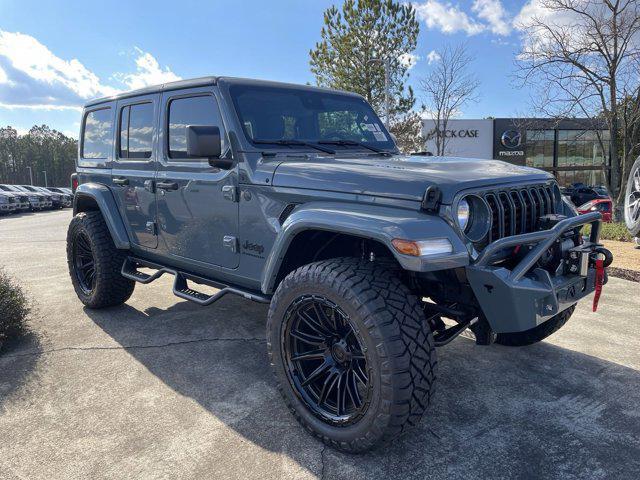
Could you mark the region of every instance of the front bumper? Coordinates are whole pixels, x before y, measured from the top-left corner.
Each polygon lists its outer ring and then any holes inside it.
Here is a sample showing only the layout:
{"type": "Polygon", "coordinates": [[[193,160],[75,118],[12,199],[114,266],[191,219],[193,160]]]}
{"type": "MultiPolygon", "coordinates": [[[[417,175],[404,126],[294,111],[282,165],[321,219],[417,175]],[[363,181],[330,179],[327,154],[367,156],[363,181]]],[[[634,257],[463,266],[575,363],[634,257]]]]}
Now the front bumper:
{"type": "Polygon", "coordinates": [[[593,253],[602,246],[598,244],[601,221],[601,215],[597,212],[564,219],[550,229],[500,239],[487,246],[473,264],[466,267],[468,281],[489,324],[495,333],[522,332],[535,327],[575,304],[581,299],[595,290],[596,269],[590,262],[585,275],[573,274],[552,274],[537,266],[539,260],[566,231],[591,223],[591,237],[580,247],[588,252],[593,253]],[[516,266],[510,269],[492,264],[499,253],[520,245],[535,245],[516,266]]]}
{"type": "Polygon", "coordinates": [[[46,208],[46,203],[47,202],[38,200],[39,201],[30,201],[30,207],[33,209],[39,209],[46,208]]]}
{"type": "Polygon", "coordinates": [[[0,212],[6,213],[10,213],[16,210],[16,204],[8,204],[2,203],[4,204],[0,204],[0,212]]]}

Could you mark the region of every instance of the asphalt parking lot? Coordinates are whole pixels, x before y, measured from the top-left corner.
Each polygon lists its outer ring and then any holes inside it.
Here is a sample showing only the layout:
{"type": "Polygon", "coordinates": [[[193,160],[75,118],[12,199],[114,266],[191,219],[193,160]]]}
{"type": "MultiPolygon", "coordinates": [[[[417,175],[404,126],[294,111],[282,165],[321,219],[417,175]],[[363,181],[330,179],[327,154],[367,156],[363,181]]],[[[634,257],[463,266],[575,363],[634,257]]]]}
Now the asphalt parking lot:
{"type": "Polygon", "coordinates": [[[34,301],[33,335],[0,354],[0,479],[133,478],[292,478],[478,479],[491,478],[637,478],[640,465],[640,284],[612,278],[605,288],[599,312],[592,314],[590,300],[582,303],[568,325],[545,342],[528,348],[480,347],[462,336],[439,351],[439,379],[434,401],[420,426],[386,448],[364,455],[346,455],[327,448],[307,434],[288,413],[277,392],[267,363],[264,331],[267,307],[231,296],[206,309],[172,296],[169,277],[144,287],[140,284],[126,306],[100,311],[86,310],[76,298],[68,277],[65,256],[65,238],[70,210],[0,218],[0,264],[24,286],[34,301]]]}

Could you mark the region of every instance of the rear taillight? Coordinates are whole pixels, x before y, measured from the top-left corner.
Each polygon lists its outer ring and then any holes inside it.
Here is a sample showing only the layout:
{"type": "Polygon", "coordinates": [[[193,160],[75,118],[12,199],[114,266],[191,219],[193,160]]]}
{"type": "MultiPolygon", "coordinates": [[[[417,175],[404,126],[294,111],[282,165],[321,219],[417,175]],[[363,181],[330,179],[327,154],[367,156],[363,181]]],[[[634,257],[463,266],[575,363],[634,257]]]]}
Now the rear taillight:
{"type": "Polygon", "coordinates": [[[71,185],[72,191],[74,194],[78,186],[79,182],[78,183],[78,178],[76,173],[73,173],[71,176],[71,185]]]}

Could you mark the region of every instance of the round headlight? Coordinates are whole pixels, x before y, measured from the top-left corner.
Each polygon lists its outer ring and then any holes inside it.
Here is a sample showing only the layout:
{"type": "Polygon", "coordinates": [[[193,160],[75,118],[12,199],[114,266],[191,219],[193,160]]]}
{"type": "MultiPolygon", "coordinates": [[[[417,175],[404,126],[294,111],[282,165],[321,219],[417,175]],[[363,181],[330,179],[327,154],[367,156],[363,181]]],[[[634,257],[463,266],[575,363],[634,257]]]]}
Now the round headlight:
{"type": "Polygon", "coordinates": [[[462,232],[467,239],[472,242],[480,242],[485,238],[489,230],[491,223],[491,212],[485,200],[480,196],[473,194],[467,194],[458,202],[457,211],[457,221],[462,232]]]}
{"type": "Polygon", "coordinates": [[[467,200],[463,198],[458,204],[457,213],[457,219],[460,229],[465,232],[469,223],[471,213],[471,209],[469,204],[467,200]]]}

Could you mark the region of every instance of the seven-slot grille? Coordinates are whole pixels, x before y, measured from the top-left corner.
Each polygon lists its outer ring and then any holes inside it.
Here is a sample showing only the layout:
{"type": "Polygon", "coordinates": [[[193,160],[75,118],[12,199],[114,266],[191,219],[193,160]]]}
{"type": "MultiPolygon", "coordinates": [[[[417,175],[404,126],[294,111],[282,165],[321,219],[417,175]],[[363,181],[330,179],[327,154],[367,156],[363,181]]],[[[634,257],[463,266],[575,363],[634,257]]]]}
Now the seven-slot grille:
{"type": "Polygon", "coordinates": [[[532,185],[528,186],[487,192],[483,196],[491,210],[492,224],[487,240],[489,242],[505,237],[531,232],[537,229],[538,218],[547,214],[557,213],[555,205],[554,191],[551,185],[532,185]]]}

